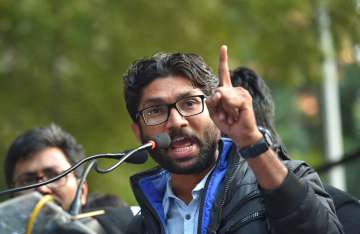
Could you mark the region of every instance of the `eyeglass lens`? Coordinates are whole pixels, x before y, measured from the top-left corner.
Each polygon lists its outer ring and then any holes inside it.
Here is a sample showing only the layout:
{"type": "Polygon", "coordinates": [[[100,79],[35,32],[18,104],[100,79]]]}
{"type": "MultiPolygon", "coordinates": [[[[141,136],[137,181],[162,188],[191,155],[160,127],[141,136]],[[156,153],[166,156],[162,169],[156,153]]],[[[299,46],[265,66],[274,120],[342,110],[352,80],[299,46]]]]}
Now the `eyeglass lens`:
{"type": "MultiPolygon", "coordinates": [[[[15,180],[15,186],[24,186],[48,180],[57,176],[61,174],[61,172],[59,172],[51,168],[42,171],[41,173],[37,172],[31,173],[27,173],[21,176],[15,180]]],[[[51,187],[58,187],[63,186],[66,182],[66,177],[68,176],[64,176],[53,182],[46,185],[46,186],[51,187]]]]}
{"type": "Polygon", "coordinates": [[[199,114],[203,111],[204,107],[204,95],[199,95],[195,96],[192,96],[181,99],[176,102],[176,103],[164,105],[158,105],[146,108],[140,112],[144,120],[145,124],[150,125],[156,125],[164,122],[168,120],[169,115],[171,108],[175,108],[183,117],[187,117],[199,114]]]}

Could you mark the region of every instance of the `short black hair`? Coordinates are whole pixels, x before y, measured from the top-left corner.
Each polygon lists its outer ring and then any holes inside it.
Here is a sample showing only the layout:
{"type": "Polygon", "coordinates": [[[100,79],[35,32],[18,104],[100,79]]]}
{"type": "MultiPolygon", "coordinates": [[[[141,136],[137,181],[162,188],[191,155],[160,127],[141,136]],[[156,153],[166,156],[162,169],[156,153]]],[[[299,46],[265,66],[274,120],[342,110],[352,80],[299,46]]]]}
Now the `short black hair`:
{"type": "MultiPolygon", "coordinates": [[[[16,164],[19,160],[24,159],[40,151],[50,147],[55,147],[61,150],[64,154],[71,165],[73,165],[84,157],[84,154],[82,146],[78,144],[73,136],[63,130],[58,126],[54,124],[50,124],[49,126],[45,127],[34,128],[27,131],[17,137],[13,142],[9,148],[5,160],[4,168],[5,173],[6,181],[8,187],[13,187],[13,180],[14,172],[16,164]]],[[[77,178],[80,178],[83,169],[84,168],[80,167],[74,171],[77,178]]]]}
{"type": "Polygon", "coordinates": [[[124,85],[124,96],[127,109],[133,121],[136,122],[136,115],[138,111],[138,106],[143,93],[142,92],[144,88],[156,79],[166,77],[170,75],[178,76],[182,76],[189,79],[196,88],[200,88],[204,93],[206,95],[211,95],[212,91],[218,86],[218,78],[214,75],[209,67],[200,56],[190,53],[159,53],[150,57],[141,59],[134,62],[123,77],[124,85]]]}
{"type": "Polygon", "coordinates": [[[263,79],[251,69],[244,67],[238,67],[231,72],[231,80],[234,87],[240,86],[247,90],[250,94],[252,98],[253,106],[254,111],[257,125],[265,128],[269,130],[272,136],[272,141],[277,145],[281,145],[281,140],[277,133],[275,129],[274,123],[275,113],[275,108],[271,94],[268,87],[263,79]]]}

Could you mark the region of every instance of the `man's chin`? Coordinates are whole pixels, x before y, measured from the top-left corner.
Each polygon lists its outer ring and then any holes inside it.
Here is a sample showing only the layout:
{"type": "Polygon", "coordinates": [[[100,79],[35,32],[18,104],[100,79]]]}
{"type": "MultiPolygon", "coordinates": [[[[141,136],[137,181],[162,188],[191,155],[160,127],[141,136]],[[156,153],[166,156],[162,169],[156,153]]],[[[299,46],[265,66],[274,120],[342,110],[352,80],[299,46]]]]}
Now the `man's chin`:
{"type": "Polygon", "coordinates": [[[179,158],[173,161],[176,163],[177,164],[192,164],[196,163],[196,158],[192,156],[189,156],[185,157],[179,158]]]}
{"type": "Polygon", "coordinates": [[[205,169],[202,164],[201,164],[195,159],[190,157],[188,158],[182,158],[178,160],[175,161],[172,165],[168,167],[163,167],[165,168],[170,172],[176,174],[195,174],[201,172],[205,169]]]}

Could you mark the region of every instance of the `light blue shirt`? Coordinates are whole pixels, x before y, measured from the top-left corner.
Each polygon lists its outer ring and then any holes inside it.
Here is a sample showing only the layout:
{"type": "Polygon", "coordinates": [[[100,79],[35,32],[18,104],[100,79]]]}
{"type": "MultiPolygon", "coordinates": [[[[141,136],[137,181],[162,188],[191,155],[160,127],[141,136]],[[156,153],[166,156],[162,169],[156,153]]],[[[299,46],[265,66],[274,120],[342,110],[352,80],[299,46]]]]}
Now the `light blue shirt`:
{"type": "Polygon", "coordinates": [[[205,186],[206,181],[211,171],[193,188],[192,193],[192,201],[188,205],[176,196],[173,192],[171,186],[171,177],[169,177],[166,188],[164,196],[162,203],[164,208],[165,219],[166,225],[165,229],[167,234],[177,234],[181,233],[188,234],[192,234],[197,233],[200,201],[200,196],[205,186]]]}

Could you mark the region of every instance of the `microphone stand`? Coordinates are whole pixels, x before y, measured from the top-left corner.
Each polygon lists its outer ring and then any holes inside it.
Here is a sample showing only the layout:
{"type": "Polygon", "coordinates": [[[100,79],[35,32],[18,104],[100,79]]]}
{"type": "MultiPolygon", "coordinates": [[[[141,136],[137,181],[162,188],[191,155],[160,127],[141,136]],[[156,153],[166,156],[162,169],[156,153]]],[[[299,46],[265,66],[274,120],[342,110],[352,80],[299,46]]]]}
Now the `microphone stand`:
{"type": "Polygon", "coordinates": [[[117,153],[113,154],[109,153],[105,154],[99,154],[87,157],[81,160],[71,167],[60,174],[48,180],[33,184],[15,188],[8,189],[6,190],[0,191],[0,196],[11,193],[19,192],[24,190],[31,189],[45,185],[53,182],[70,173],[81,165],[88,161],[93,160],[100,158],[107,158],[118,159],[121,157],[119,161],[111,167],[104,170],[102,169],[96,168],[98,173],[108,173],[116,168],[128,158],[136,152],[149,149],[153,150],[158,147],[163,148],[168,147],[171,141],[169,135],[163,133],[153,138],[155,139],[150,141],[136,148],[125,154],[123,153],[117,153]]]}
{"type": "Polygon", "coordinates": [[[122,158],[116,163],[110,167],[106,169],[103,169],[98,167],[96,159],[93,159],[88,165],[84,171],[82,175],[74,198],[72,203],[70,207],[69,213],[73,216],[78,215],[80,211],[81,205],[81,199],[80,201],[81,192],[82,188],[91,169],[94,168],[96,172],[103,174],[107,173],[112,171],[122,164],[124,161],[135,153],[153,146],[153,143],[146,143],[148,144],[142,145],[142,146],[130,151],[122,156],[122,158]]]}
{"type": "Polygon", "coordinates": [[[81,160],[57,176],[54,177],[48,180],[29,185],[13,188],[8,189],[6,190],[0,191],[0,196],[3,195],[11,193],[19,192],[25,190],[36,188],[53,182],[65,176],[70,173],[81,165],[88,161],[95,160],[101,158],[108,158],[117,159],[120,157],[124,157],[125,153],[119,153],[111,154],[113,153],[108,153],[106,154],[99,154],[90,156],[81,160]]]}
{"type": "Polygon", "coordinates": [[[99,168],[97,164],[95,162],[95,171],[101,174],[109,173],[110,172],[117,168],[118,166],[124,162],[124,161],[135,153],[139,151],[144,150],[150,147],[152,148],[154,143],[150,142],[130,151],[121,158],[118,162],[114,164],[110,167],[106,169],[99,168]]]}
{"type": "Polygon", "coordinates": [[[71,204],[69,211],[70,215],[74,216],[79,214],[81,207],[81,194],[82,188],[84,184],[89,173],[96,163],[96,159],[94,159],[88,164],[84,171],[82,175],[74,198],[71,204]]]}

